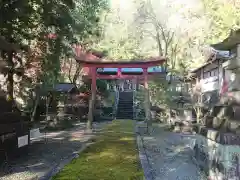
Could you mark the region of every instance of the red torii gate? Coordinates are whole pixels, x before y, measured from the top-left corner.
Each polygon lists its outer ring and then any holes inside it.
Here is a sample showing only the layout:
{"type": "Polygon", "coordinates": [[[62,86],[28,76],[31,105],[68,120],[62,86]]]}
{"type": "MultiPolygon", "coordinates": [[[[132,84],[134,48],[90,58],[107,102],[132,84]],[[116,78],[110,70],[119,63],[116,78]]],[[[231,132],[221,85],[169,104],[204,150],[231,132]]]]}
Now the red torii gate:
{"type": "Polygon", "coordinates": [[[161,65],[165,62],[165,58],[151,58],[147,61],[145,60],[125,62],[124,61],[118,62],[114,61],[110,61],[84,60],[80,56],[76,56],[75,58],[78,63],[85,67],[89,68],[90,70],[89,76],[91,76],[91,97],[89,103],[88,123],[87,125],[88,129],[91,129],[93,120],[93,112],[96,96],[96,80],[99,79],[130,79],[137,78],[139,77],[144,79],[145,97],[145,108],[146,120],[150,120],[150,105],[149,101],[148,82],[148,77],[149,75],[147,71],[147,68],[161,65]],[[126,75],[122,74],[121,69],[122,68],[142,68],[143,70],[143,74],[139,75],[126,75]],[[97,68],[118,68],[118,70],[117,75],[106,75],[98,74],[97,72],[97,68]]]}

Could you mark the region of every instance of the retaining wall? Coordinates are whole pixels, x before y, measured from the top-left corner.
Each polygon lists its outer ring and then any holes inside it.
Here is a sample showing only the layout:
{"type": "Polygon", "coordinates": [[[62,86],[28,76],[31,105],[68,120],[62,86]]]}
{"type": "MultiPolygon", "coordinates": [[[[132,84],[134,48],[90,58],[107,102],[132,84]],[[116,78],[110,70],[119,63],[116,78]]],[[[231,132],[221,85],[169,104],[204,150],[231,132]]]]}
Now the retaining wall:
{"type": "Polygon", "coordinates": [[[200,128],[202,129],[196,134],[196,139],[194,149],[195,156],[194,154],[195,159],[198,164],[206,173],[209,177],[209,179],[216,180],[240,180],[240,135],[238,134],[226,133],[222,133],[216,130],[204,128],[200,128]]]}

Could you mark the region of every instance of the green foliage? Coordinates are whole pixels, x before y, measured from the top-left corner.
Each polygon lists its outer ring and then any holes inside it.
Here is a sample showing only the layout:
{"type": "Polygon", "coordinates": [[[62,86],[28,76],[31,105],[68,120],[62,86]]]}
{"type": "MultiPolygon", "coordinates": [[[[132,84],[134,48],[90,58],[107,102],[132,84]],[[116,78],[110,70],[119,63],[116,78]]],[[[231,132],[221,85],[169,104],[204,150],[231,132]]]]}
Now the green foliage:
{"type": "MultiPolygon", "coordinates": [[[[105,96],[108,96],[107,83],[107,81],[105,80],[97,79],[96,82],[98,92],[105,96]]],[[[91,81],[89,80],[83,84],[80,88],[80,92],[90,92],[91,90],[91,81]]]]}
{"type": "MultiPolygon", "coordinates": [[[[128,25],[125,20],[122,19],[118,13],[118,10],[112,7],[111,9],[101,16],[100,21],[102,24],[102,38],[93,46],[97,49],[98,49],[109,52],[107,54],[110,59],[117,60],[127,61],[131,59],[138,58],[142,56],[142,52],[140,48],[139,47],[139,39],[140,37],[135,36],[134,28],[128,25]]],[[[128,13],[132,13],[130,12],[125,12],[128,13]]]]}
{"type": "Polygon", "coordinates": [[[94,43],[101,37],[102,33],[102,29],[100,19],[101,15],[108,7],[108,2],[105,0],[82,0],[84,1],[80,1],[76,2],[76,7],[74,11],[72,13],[73,17],[75,20],[75,27],[76,27],[74,32],[75,36],[81,44],[83,44],[85,47],[90,46],[94,43]]]}
{"type": "Polygon", "coordinates": [[[107,84],[106,80],[97,79],[97,83],[96,81],[97,85],[97,87],[98,91],[105,95],[106,97],[108,95],[107,84]]]}
{"type": "Polygon", "coordinates": [[[176,85],[174,84],[169,85],[167,81],[163,81],[161,82],[150,82],[149,86],[150,88],[150,96],[155,98],[153,100],[152,98],[152,103],[155,104],[160,105],[166,108],[171,107],[175,107],[177,103],[173,102],[173,96],[176,96],[178,93],[174,89],[176,85]]]}
{"type": "Polygon", "coordinates": [[[4,37],[8,41],[14,43],[21,43],[23,39],[27,39],[31,38],[31,34],[28,31],[33,28],[34,28],[35,24],[34,25],[35,20],[33,4],[30,0],[24,0],[14,1],[2,0],[0,6],[0,12],[5,15],[1,17],[0,30],[0,35],[4,37]]]}
{"type": "Polygon", "coordinates": [[[213,43],[217,43],[219,42],[228,36],[231,30],[235,30],[240,28],[240,9],[232,2],[221,0],[202,0],[204,7],[206,17],[207,17],[210,22],[210,31],[208,31],[206,35],[206,39],[205,43],[209,44],[213,43]]]}
{"type": "Polygon", "coordinates": [[[100,109],[102,110],[104,115],[107,116],[109,116],[112,112],[113,114],[113,107],[104,107],[100,109]]]}
{"type": "MultiPolygon", "coordinates": [[[[2,0],[0,4],[0,12],[5,15],[1,17],[0,24],[0,36],[2,36],[9,42],[19,45],[27,45],[31,48],[31,52],[24,52],[24,64],[22,58],[18,59],[23,69],[33,68],[40,73],[35,73],[34,76],[28,77],[23,73],[17,75],[23,75],[23,79],[30,82],[34,79],[38,82],[42,82],[44,87],[52,86],[62,78],[60,75],[61,64],[63,57],[67,57],[72,56],[72,47],[73,43],[89,44],[90,40],[94,41],[101,29],[100,28],[98,18],[103,10],[107,8],[107,1],[103,0],[99,1],[93,0],[81,0],[44,0],[40,1],[24,0],[10,1],[2,0]],[[51,39],[48,35],[51,34],[56,36],[51,39]]],[[[13,73],[9,71],[7,73],[8,92],[12,96],[14,89],[13,73]]],[[[11,66],[14,64],[13,59],[9,56],[13,55],[13,51],[8,53],[3,52],[2,55],[3,59],[11,66]]],[[[31,82],[29,86],[34,86],[31,82]]],[[[28,83],[20,83],[25,85],[28,83]]]]}

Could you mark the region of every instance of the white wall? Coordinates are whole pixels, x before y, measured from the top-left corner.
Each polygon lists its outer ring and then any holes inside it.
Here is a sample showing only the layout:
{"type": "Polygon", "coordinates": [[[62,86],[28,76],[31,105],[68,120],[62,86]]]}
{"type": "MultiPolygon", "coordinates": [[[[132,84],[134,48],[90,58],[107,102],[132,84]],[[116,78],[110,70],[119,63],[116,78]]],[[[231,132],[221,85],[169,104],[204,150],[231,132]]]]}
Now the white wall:
{"type": "Polygon", "coordinates": [[[205,92],[217,90],[219,89],[219,85],[218,78],[217,76],[215,77],[211,77],[204,79],[200,80],[201,85],[202,89],[202,92],[205,92]]]}

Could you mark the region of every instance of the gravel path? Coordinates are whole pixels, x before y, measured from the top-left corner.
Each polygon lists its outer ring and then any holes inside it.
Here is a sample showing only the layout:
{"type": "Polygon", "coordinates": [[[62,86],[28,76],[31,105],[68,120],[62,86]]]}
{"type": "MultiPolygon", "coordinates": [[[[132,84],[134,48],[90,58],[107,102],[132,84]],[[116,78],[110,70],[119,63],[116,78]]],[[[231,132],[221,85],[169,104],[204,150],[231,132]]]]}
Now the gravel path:
{"type": "Polygon", "coordinates": [[[103,127],[110,122],[103,122],[101,123],[96,123],[92,126],[94,127],[94,132],[90,134],[86,134],[85,131],[86,124],[84,123],[77,124],[73,129],[66,131],[62,131],[51,133],[47,133],[41,138],[33,142],[32,143],[28,151],[20,158],[12,160],[9,162],[0,164],[0,180],[33,180],[38,179],[42,180],[49,179],[49,175],[53,168],[61,166],[65,162],[69,159],[70,160],[75,157],[78,153],[84,146],[89,139],[93,136],[95,132],[99,131],[103,127]]]}
{"type": "Polygon", "coordinates": [[[175,133],[164,131],[164,127],[160,125],[155,124],[153,127],[152,132],[148,135],[142,132],[140,137],[143,148],[142,148],[144,152],[147,157],[148,164],[148,168],[152,170],[152,174],[150,178],[146,177],[146,180],[150,179],[157,180],[204,180],[206,179],[202,173],[201,175],[199,168],[194,164],[192,159],[193,153],[192,148],[194,141],[194,135],[182,135],[175,133]]]}

